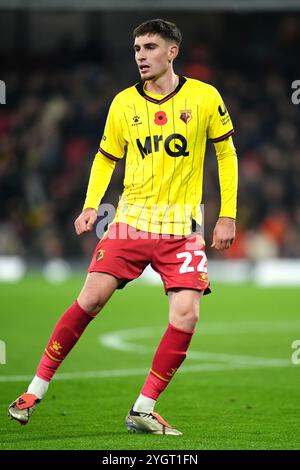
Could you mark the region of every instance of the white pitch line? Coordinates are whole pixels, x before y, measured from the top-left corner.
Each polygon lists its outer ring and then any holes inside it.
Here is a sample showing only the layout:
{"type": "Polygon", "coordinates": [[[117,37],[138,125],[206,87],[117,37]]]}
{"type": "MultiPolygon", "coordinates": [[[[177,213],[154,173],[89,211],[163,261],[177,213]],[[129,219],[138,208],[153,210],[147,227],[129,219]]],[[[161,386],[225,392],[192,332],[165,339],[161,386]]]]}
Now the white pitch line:
{"type": "MultiPolygon", "coordinates": [[[[145,376],[149,373],[149,368],[143,368],[137,369],[133,368],[131,369],[88,371],[64,373],[56,374],[53,380],[64,381],[82,379],[100,379],[124,377],[137,376],[145,376]]],[[[213,372],[226,370],[249,369],[254,368],[277,367],[282,367],[283,365],[267,363],[267,365],[258,363],[254,364],[233,364],[225,363],[221,364],[215,363],[202,363],[204,364],[190,365],[183,365],[181,369],[178,372],[179,374],[197,372],[213,372]]],[[[33,374],[29,375],[12,375],[0,376],[0,383],[23,382],[28,382],[32,380],[33,374]]],[[[284,365],[287,366],[288,362],[284,365]]]]}
{"type": "MultiPolygon", "coordinates": [[[[104,335],[100,335],[98,338],[99,343],[109,348],[127,352],[131,352],[141,354],[153,353],[153,347],[140,345],[133,341],[160,336],[163,332],[163,327],[153,327],[151,328],[142,328],[126,330],[122,330],[108,333],[104,335]]],[[[235,365],[241,367],[241,366],[250,367],[285,367],[290,364],[288,359],[273,358],[252,356],[243,356],[239,355],[209,352],[193,351],[192,350],[188,352],[188,358],[192,360],[214,362],[221,362],[223,365],[227,363],[231,367],[235,365]]],[[[245,328],[244,324],[240,324],[241,327],[245,328]]],[[[219,328],[222,325],[216,324],[219,328]]],[[[215,331],[212,327],[210,331],[215,331]]],[[[270,323],[268,327],[273,326],[270,323]]]]}
{"type": "Polygon", "coordinates": [[[270,332],[275,333],[291,332],[300,331],[300,320],[287,320],[285,321],[265,321],[253,322],[249,321],[239,322],[222,322],[203,323],[199,322],[198,329],[199,334],[206,335],[224,335],[225,333],[229,335],[244,334],[248,334],[252,332],[258,334],[262,334],[270,332]]]}
{"type": "MultiPolygon", "coordinates": [[[[204,372],[254,368],[293,367],[288,359],[270,358],[266,358],[251,356],[242,356],[220,353],[215,353],[195,351],[188,352],[188,358],[194,360],[208,361],[200,364],[185,365],[178,371],[179,373],[204,372]]],[[[129,342],[162,335],[165,327],[153,327],[151,328],[143,328],[111,332],[98,337],[99,342],[106,347],[123,351],[132,352],[143,354],[153,353],[153,348],[129,342]]],[[[205,334],[219,335],[220,334],[234,334],[254,332],[271,332],[293,331],[300,327],[300,321],[292,321],[290,322],[250,322],[228,323],[218,323],[202,324],[202,329],[205,334]]],[[[150,370],[146,368],[132,368],[130,369],[122,369],[58,373],[53,379],[60,381],[82,379],[101,379],[118,377],[145,376],[150,370]]],[[[33,374],[29,375],[0,375],[0,383],[19,382],[27,382],[32,380],[33,374]]]]}
{"type": "MultiPolygon", "coordinates": [[[[131,369],[109,370],[91,371],[73,372],[59,373],[55,375],[54,380],[66,380],[87,379],[102,378],[125,377],[130,376],[141,375],[146,374],[149,370],[145,368],[135,368],[131,369]]],[[[0,382],[16,382],[31,381],[34,374],[30,375],[14,375],[0,376],[0,382]]]]}
{"type": "Polygon", "coordinates": [[[252,356],[244,356],[229,354],[220,353],[202,352],[192,351],[187,354],[189,359],[205,361],[205,360],[212,361],[228,363],[239,365],[265,367],[285,367],[289,365],[289,359],[271,358],[252,356]]]}

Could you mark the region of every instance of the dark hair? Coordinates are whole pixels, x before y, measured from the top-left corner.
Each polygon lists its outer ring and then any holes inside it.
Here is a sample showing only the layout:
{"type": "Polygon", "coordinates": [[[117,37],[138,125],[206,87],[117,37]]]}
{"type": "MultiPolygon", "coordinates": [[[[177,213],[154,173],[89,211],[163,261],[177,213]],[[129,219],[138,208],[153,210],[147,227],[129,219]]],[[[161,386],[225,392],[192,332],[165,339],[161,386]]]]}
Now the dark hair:
{"type": "Polygon", "coordinates": [[[173,41],[178,45],[180,45],[182,39],[182,35],[179,29],[175,24],[165,20],[161,19],[156,19],[152,20],[149,20],[143,23],[134,29],[133,34],[134,38],[148,34],[157,34],[166,40],[173,41]]]}

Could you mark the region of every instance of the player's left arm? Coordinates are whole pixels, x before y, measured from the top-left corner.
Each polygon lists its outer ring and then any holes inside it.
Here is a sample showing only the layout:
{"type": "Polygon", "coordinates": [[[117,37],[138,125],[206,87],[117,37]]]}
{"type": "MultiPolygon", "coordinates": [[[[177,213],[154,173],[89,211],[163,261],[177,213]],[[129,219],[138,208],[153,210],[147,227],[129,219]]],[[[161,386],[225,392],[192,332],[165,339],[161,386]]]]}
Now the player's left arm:
{"type": "Polygon", "coordinates": [[[235,237],[235,223],[236,215],[238,175],[237,168],[237,157],[235,148],[231,137],[234,132],[232,122],[226,107],[219,92],[214,87],[210,87],[208,104],[209,114],[208,137],[214,143],[218,164],[219,181],[220,185],[221,205],[219,217],[213,232],[213,240],[211,246],[218,250],[223,250],[228,249],[233,242],[235,237]]]}
{"type": "Polygon", "coordinates": [[[218,220],[213,232],[213,240],[211,246],[218,250],[224,250],[229,248],[234,241],[236,229],[235,224],[237,205],[238,170],[237,157],[232,137],[229,137],[220,142],[214,143],[218,162],[218,168],[221,199],[221,206],[218,220]]]}

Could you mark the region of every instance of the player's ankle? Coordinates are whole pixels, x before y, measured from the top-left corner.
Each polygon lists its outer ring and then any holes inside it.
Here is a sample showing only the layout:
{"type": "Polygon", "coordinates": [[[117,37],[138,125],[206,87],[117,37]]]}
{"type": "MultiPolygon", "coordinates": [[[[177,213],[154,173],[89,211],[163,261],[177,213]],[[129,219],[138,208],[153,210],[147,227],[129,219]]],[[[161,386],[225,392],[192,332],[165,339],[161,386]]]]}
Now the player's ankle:
{"type": "Polygon", "coordinates": [[[42,399],[48,390],[49,382],[35,375],[28,388],[27,392],[35,395],[40,399],[42,399]]]}
{"type": "Polygon", "coordinates": [[[137,412],[149,413],[153,412],[156,402],[157,401],[149,397],[143,396],[145,395],[140,394],[138,398],[133,406],[133,410],[137,412]]]}

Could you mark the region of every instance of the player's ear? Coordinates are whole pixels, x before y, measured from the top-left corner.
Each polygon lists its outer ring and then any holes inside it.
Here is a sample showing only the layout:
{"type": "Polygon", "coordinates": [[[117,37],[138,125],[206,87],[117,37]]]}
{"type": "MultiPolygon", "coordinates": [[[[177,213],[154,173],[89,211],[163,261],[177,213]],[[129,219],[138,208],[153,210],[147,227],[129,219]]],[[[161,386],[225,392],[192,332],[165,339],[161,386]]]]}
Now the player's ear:
{"type": "Polygon", "coordinates": [[[176,58],[178,54],[179,50],[178,46],[176,44],[172,44],[169,48],[169,52],[168,57],[169,62],[170,62],[176,58]]]}

